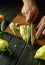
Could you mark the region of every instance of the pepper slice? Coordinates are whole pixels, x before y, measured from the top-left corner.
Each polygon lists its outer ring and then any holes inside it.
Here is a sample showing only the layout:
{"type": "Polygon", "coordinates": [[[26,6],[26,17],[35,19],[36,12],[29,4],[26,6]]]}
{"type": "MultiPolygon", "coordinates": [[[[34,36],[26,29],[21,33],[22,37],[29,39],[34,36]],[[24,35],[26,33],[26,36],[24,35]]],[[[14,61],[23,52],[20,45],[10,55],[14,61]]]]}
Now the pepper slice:
{"type": "Polygon", "coordinates": [[[30,38],[30,25],[21,25],[20,28],[20,33],[24,41],[28,43],[30,38]]]}

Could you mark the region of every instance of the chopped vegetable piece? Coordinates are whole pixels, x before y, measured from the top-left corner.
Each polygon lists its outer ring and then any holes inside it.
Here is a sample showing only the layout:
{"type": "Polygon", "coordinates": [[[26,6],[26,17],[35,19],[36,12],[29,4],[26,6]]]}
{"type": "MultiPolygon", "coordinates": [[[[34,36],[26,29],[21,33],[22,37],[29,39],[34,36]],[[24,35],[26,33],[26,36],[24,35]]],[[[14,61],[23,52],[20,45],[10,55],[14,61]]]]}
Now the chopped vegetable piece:
{"type": "Polygon", "coordinates": [[[33,28],[33,24],[32,23],[30,24],[31,30],[31,44],[33,45],[35,39],[34,34],[33,28]]]}
{"type": "Polygon", "coordinates": [[[5,16],[4,18],[4,15],[0,14],[0,21],[4,20],[5,16]]]}
{"type": "Polygon", "coordinates": [[[4,32],[6,25],[6,23],[4,19],[1,23],[1,31],[4,32]]]}
{"type": "Polygon", "coordinates": [[[15,23],[11,23],[9,26],[12,31],[13,31],[14,35],[16,35],[15,31],[19,29],[18,24],[18,23],[13,24],[15,23]]]}
{"type": "Polygon", "coordinates": [[[11,23],[9,26],[12,31],[13,31],[14,35],[16,35],[15,31],[13,30],[15,30],[15,26],[14,23],[11,23]]]}
{"type": "Polygon", "coordinates": [[[16,29],[19,30],[19,28],[18,23],[13,24],[15,25],[15,31],[16,29]]]}
{"type": "Polygon", "coordinates": [[[20,28],[20,33],[24,41],[26,41],[28,44],[30,37],[30,25],[25,26],[27,25],[21,25],[20,28]]]}
{"type": "Polygon", "coordinates": [[[37,50],[35,55],[34,58],[45,60],[45,45],[44,45],[37,50]]]}
{"type": "Polygon", "coordinates": [[[11,53],[10,54],[11,56],[12,52],[8,46],[9,46],[8,42],[2,39],[0,39],[0,52],[3,52],[7,50],[11,53]]]}

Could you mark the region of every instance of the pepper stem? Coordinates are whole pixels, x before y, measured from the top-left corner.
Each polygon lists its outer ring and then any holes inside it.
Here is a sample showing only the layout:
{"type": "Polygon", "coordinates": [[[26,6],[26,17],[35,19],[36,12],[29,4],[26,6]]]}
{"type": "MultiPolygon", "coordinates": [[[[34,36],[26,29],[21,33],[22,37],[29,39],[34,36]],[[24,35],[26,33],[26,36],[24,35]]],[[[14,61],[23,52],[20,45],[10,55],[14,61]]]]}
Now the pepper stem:
{"type": "Polygon", "coordinates": [[[12,55],[12,50],[11,49],[7,47],[8,52],[9,50],[10,55],[12,55]]]}

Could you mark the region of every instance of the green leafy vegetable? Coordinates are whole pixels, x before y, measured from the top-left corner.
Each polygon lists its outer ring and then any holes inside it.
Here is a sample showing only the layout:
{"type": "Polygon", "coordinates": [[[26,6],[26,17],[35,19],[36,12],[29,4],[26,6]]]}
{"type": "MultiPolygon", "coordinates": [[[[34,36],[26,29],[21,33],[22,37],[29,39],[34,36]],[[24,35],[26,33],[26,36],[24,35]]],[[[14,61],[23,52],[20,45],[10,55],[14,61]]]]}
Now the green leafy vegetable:
{"type": "Polygon", "coordinates": [[[9,46],[8,42],[2,39],[0,39],[0,52],[3,52],[7,50],[11,53],[10,54],[11,56],[12,52],[10,48],[7,46],[9,46]]]}
{"type": "Polygon", "coordinates": [[[45,60],[45,45],[44,45],[37,50],[35,55],[34,58],[45,60]]]}

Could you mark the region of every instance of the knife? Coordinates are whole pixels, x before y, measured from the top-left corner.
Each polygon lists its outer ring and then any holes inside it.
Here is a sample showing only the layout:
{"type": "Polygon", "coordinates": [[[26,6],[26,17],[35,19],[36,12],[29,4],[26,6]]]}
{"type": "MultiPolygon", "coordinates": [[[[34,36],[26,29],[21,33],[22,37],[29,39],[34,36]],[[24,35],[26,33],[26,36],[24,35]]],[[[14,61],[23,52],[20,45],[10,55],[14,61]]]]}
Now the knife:
{"type": "Polygon", "coordinates": [[[31,39],[31,45],[33,45],[35,39],[34,35],[33,26],[32,20],[30,23],[31,31],[30,30],[31,39]]]}

